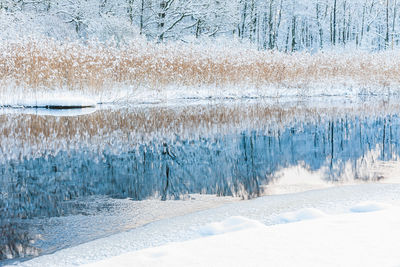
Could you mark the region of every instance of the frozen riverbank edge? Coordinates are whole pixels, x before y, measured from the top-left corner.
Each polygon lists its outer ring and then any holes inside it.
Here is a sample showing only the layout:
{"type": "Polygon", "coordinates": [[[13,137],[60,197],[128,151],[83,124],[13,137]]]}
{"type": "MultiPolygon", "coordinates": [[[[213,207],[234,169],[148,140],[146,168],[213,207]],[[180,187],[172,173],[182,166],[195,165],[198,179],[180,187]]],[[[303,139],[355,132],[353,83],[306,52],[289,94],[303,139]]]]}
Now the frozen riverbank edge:
{"type": "Polygon", "coordinates": [[[85,267],[120,266],[263,266],[267,265],[274,266],[394,266],[400,263],[395,245],[400,235],[400,231],[397,226],[400,222],[399,208],[394,208],[381,211],[385,205],[369,202],[358,205],[351,209],[352,213],[325,216],[322,212],[316,209],[305,209],[286,215],[282,215],[282,221],[286,222],[286,216],[295,218],[296,222],[288,224],[280,224],[272,226],[266,226],[255,220],[251,220],[244,217],[231,217],[223,221],[210,224],[204,227],[205,234],[210,236],[184,242],[171,243],[160,247],[147,249],[124,254],[101,261],[86,265],[85,267]]]}
{"type": "Polygon", "coordinates": [[[351,88],[333,89],[329,91],[318,89],[309,90],[276,88],[265,89],[233,88],[183,88],[169,87],[160,91],[156,90],[138,90],[131,92],[127,90],[116,90],[108,95],[83,95],[77,92],[43,92],[38,98],[28,92],[23,97],[16,95],[10,95],[0,98],[0,115],[17,114],[23,114],[43,116],[54,116],[69,117],[87,115],[93,113],[98,110],[134,107],[144,108],[149,107],[171,108],[178,107],[187,107],[197,105],[224,105],[237,104],[256,105],[260,104],[274,106],[278,105],[284,108],[290,106],[296,106],[312,108],[326,108],[361,107],[367,103],[396,104],[400,98],[400,93],[390,89],[368,90],[357,87],[351,88]]]}
{"type": "Polygon", "coordinates": [[[189,87],[181,86],[166,86],[160,89],[148,88],[144,86],[138,87],[133,86],[115,87],[106,92],[101,93],[81,91],[70,91],[61,89],[56,91],[20,89],[14,89],[0,93],[0,108],[5,109],[61,109],[84,108],[94,108],[98,105],[132,105],[155,104],[173,104],[194,101],[232,101],[264,99],[274,101],[286,101],[313,98],[323,99],[324,98],[339,98],[356,99],[372,97],[399,97],[400,93],[397,87],[376,87],[360,86],[358,83],[349,81],[344,82],[336,81],[331,82],[308,84],[299,87],[271,86],[263,86],[259,87],[249,86],[201,86],[197,87],[193,86],[189,87]]]}
{"type": "MultiPolygon", "coordinates": [[[[168,263],[201,265],[209,263],[216,258],[205,259],[201,257],[177,258],[175,253],[179,253],[181,247],[193,248],[191,244],[200,244],[198,248],[208,247],[204,252],[211,251],[215,246],[226,247],[226,251],[221,251],[221,258],[228,260],[228,255],[236,255],[231,262],[235,266],[250,260],[256,265],[265,265],[268,255],[273,256],[275,263],[291,264],[284,259],[295,259],[299,262],[306,260],[317,265],[323,263],[334,265],[341,263],[348,266],[360,262],[372,266],[378,262],[386,266],[394,263],[395,247],[391,248],[392,241],[400,238],[400,233],[395,229],[400,220],[397,208],[385,208],[391,205],[400,206],[400,184],[364,184],[358,185],[335,187],[292,194],[261,197],[250,201],[242,201],[203,211],[159,221],[125,232],[59,251],[17,264],[17,266],[73,266],[92,263],[107,259],[124,267],[123,263],[112,257],[137,250],[166,245],[166,247],[156,248],[154,250],[170,252],[162,254],[157,258],[147,250],[137,252],[131,262],[136,262],[135,266],[147,266],[168,263]],[[225,221],[233,216],[240,216],[259,221],[249,223],[257,227],[248,229],[245,225],[242,230],[224,235],[204,238],[205,229],[218,229],[218,222],[225,221]],[[260,255],[252,260],[252,255],[259,253],[266,246],[274,253],[260,255]],[[241,243],[237,238],[244,238],[242,245],[232,249],[227,245],[241,243]],[[286,223],[316,217],[322,218],[302,222],[286,223]],[[258,234],[269,239],[266,241],[261,238],[255,238],[258,234]],[[201,237],[186,244],[181,242],[201,237]],[[372,211],[367,213],[354,213],[358,211],[372,211]],[[367,201],[371,202],[362,205],[358,204],[367,201]],[[304,254],[295,251],[300,248],[304,254]],[[374,261],[364,261],[372,257],[374,261]],[[177,244],[167,245],[172,242],[178,242],[177,244]],[[258,227],[262,223],[268,226],[258,227]],[[386,247],[387,254],[382,254],[386,247]],[[362,258],[361,254],[370,256],[362,258]]],[[[182,254],[199,255],[200,251],[182,250],[182,254]]],[[[219,233],[224,231],[223,223],[219,223],[220,227],[219,233]]]]}

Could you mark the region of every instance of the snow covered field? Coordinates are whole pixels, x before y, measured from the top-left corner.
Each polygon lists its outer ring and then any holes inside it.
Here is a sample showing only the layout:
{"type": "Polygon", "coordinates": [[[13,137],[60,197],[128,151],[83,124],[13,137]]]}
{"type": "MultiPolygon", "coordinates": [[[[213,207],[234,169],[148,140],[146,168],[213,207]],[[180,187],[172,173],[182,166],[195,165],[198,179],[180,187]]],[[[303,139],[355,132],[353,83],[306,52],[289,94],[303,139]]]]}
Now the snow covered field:
{"type": "Polygon", "coordinates": [[[200,229],[200,233],[206,236],[191,241],[172,243],[159,247],[147,249],[125,254],[101,261],[83,266],[88,267],[123,266],[396,266],[400,264],[400,258],[398,252],[398,244],[400,236],[400,230],[398,226],[400,222],[399,207],[384,209],[385,205],[371,202],[367,202],[354,207],[350,213],[324,216],[321,211],[314,209],[306,209],[291,213],[282,215],[282,221],[292,223],[266,226],[259,222],[242,217],[231,217],[221,222],[212,223],[200,229]]]}
{"type": "Polygon", "coordinates": [[[400,237],[399,222],[400,184],[363,184],[348,186],[336,187],[293,194],[268,196],[248,201],[235,202],[216,208],[154,222],[135,229],[42,256],[16,265],[19,266],[72,266],[89,264],[88,266],[261,266],[269,265],[274,266],[397,266],[400,262],[397,243],[400,237]]]}

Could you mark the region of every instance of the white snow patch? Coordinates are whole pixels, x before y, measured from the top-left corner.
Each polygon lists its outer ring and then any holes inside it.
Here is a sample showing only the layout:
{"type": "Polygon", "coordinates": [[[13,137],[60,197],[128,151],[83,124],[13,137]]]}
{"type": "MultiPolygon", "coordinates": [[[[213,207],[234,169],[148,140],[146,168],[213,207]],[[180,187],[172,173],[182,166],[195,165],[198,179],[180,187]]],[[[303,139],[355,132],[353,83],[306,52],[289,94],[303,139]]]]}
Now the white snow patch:
{"type": "Polygon", "coordinates": [[[72,117],[92,114],[93,113],[97,111],[97,108],[94,108],[91,107],[87,108],[65,109],[59,109],[37,108],[0,108],[0,115],[13,114],[24,114],[42,116],[68,117],[72,117]]]}
{"type": "MultiPolygon", "coordinates": [[[[151,248],[128,253],[83,266],[88,267],[117,266],[227,266],[399,266],[400,262],[397,243],[400,238],[400,215],[399,210],[394,208],[382,211],[366,213],[350,213],[326,216],[320,219],[303,221],[297,223],[258,227],[243,227],[243,230],[235,231],[224,234],[205,237],[189,241],[168,244],[160,247],[151,248]]],[[[226,225],[235,225],[234,221],[247,223],[248,221],[242,218],[236,218],[226,225]]]]}
{"type": "Polygon", "coordinates": [[[265,227],[265,225],[257,221],[253,220],[240,216],[234,216],[220,222],[216,222],[208,224],[202,227],[198,230],[199,235],[202,236],[209,236],[228,233],[242,230],[260,227],[265,227]]]}
{"type": "Polygon", "coordinates": [[[371,201],[366,201],[368,202],[362,202],[350,208],[350,211],[353,212],[358,213],[371,212],[383,210],[389,208],[390,206],[386,204],[382,203],[375,202],[371,201]]]}
{"type": "Polygon", "coordinates": [[[68,108],[75,107],[73,108],[86,107],[95,107],[99,101],[97,96],[87,95],[80,92],[70,91],[66,91],[61,89],[56,91],[35,91],[27,89],[26,90],[20,89],[22,90],[9,90],[4,92],[0,92],[0,107],[19,108],[43,108],[64,107],[68,108]]]}
{"type": "Polygon", "coordinates": [[[267,185],[264,191],[267,195],[287,194],[292,193],[302,192],[310,190],[332,187],[334,185],[324,180],[324,175],[323,170],[319,171],[312,171],[305,167],[300,165],[291,167],[285,168],[276,173],[274,182],[267,185]]]}
{"type": "Polygon", "coordinates": [[[38,99],[32,99],[30,100],[26,99],[22,101],[17,104],[18,106],[27,107],[43,108],[60,107],[94,107],[96,106],[96,102],[88,98],[83,97],[79,96],[67,96],[49,97],[50,96],[38,99]]]}
{"type": "Polygon", "coordinates": [[[277,223],[287,223],[296,222],[320,218],[325,216],[327,215],[323,212],[317,209],[313,208],[305,208],[300,210],[292,212],[284,213],[278,216],[277,219],[277,223]]]}

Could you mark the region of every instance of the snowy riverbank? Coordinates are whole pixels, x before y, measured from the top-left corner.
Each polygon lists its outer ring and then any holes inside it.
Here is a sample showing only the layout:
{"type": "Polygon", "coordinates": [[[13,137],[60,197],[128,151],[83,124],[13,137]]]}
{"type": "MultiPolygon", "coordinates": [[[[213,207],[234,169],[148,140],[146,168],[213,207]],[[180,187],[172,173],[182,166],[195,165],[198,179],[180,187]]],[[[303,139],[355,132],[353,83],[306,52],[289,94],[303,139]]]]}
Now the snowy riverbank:
{"type": "Polygon", "coordinates": [[[88,267],[123,266],[395,266],[400,263],[397,244],[400,237],[400,230],[398,226],[400,222],[399,208],[386,208],[386,205],[367,201],[352,208],[349,213],[333,215],[327,215],[316,209],[305,209],[281,215],[281,222],[291,222],[272,226],[266,226],[259,222],[242,217],[231,217],[221,222],[209,224],[200,229],[199,233],[207,237],[184,242],[171,243],[164,246],[142,250],[125,254],[83,266],[88,267]]]}
{"type": "Polygon", "coordinates": [[[42,108],[50,109],[93,108],[97,105],[189,105],[192,103],[203,103],[208,104],[214,101],[220,102],[237,101],[261,100],[266,103],[287,102],[292,102],[310,100],[309,102],[322,107],[334,105],[348,101],[359,102],[364,99],[375,98],[380,100],[388,98],[399,98],[399,92],[394,88],[385,88],[373,86],[361,86],[355,82],[347,81],[342,83],[338,82],[326,83],[310,83],[305,88],[297,87],[287,87],[265,86],[261,87],[245,86],[229,86],[225,87],[213,86],[166,86],[161,89],[152,89],[145,86],[134,88],[127,86],[114,88],[108,92],[103,92],[99,95],[92,92],[77,92],[67,90],[51,91],[44,89],[37,91],[27,89],[13,90],[0,92],[0,108],[42,108]]]}
{"type": "Polygon", "coordinates": [[[396,244],[400,237],[400,233],[397,226],[400,221],[399,213],[400,199],[400,184],[382,184],[378,183],[336,187],[293,194],[270,196],[228,204],[216,208],[159,221],[131,230],[45,255],[19,264],[18,266],[74,266],[84,264],[95,264],[93,266],[155,266],[202,266],[206,265],[239,266],[247,265],[264,266],[267,262],[275,266],[336,265],[349,266],[390,266],[398,264],[396,244]]]}

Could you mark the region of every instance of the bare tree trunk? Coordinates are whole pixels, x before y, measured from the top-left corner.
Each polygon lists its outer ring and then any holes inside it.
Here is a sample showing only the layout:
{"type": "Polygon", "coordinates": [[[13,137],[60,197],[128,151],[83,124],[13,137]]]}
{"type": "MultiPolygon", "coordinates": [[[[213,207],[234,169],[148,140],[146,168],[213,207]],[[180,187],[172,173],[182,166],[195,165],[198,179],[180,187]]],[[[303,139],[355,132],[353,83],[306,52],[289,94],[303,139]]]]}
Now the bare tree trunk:
{"type": "Polygon", "coordinates": [[[321,50],[323,47],[323,31],[322,26],[320,20],[321,19],[320,16],[320,6],[318,2],[317,1],[316,8],[316,16],[318,29],[319,35],[319,46],[321,50]]]}
{"type": "Polygon", "coordinates": [[[269,39],[267,39],[268,33],[267,35],[267,31],[269,31],[268,24],[268,17],[267,12],[264,11],[263,13],[262,24],[263,44],[262,45],[264,50],[266,50],[268,46],[269,49],[269,39]]]}
{"type": "Polygon", "coordinates": [[[164,30],[165,24],[166,10],[167,4],[165,0],[162,0],[160,3],[159,7],[158,20],[158,27],[159,33],[158,38],[158,42],[162,42],[164,39],[164,30]]]}
{"type": "Polygon", "coordinates": [[[343,45],[346,45],[346,18],[347,4],[345,0],[343,3],[343,20],[342,37],[342,41],[343,45]]]}
{"type": "Polygon", "coordinates": [[[262,18],[261,11],[259,14],[257,11],[258,15],[257,13],[256,35],[257,41],[256,39],[257,44],[257,48],[260,49],[262,48],[262,38],[261,34],[262,24],[261,26],[262,22],[262,18]]]}
{"type": "Polygon", "coordinates": [[[140,20],[139,25],[140,35],[144,34],[143,33],[144,25],[144,14],[145,4],[145,0],[141,0],[140,16],[140,20]]]}
{"type": "Polygon", "coordinates": [[[397,12],[397,0],[394,0],[393,7],[393,14],[392,31],[392,50],[394,47],[394,43],[395,35],[394,37],[395,31],[396,20],[397,12]]]}
{"type": "Polygon", "coordinates": [[[245,31],[246,22],[247,14],[247,1],[245,0],[244,3],[244,7],[242,17],[241,35],[241,39],[243,39],[245,31]]]}
{"type": "Polygon", "coordinates": [[[347,28],[346,33],[347,31],[346,39],[347,41],[354,40],[354,36],[351,40],[351,36],[353,32],[351,29],[351,21],[352,23],[351,11],[348,12],[347,28]]]}
{"type": "Polygon", "coordinates": [[[385,48],[386,50],[389,46],[389,0],[386,0],[386,27],[385,44],[385,48]]]}
{"type": "Polygon", "coordinates": [[[333,29],[332,41],[333,45],[336,45],[336,29],[337,27],[336,22],[337,4],[337,0],[334,0],[333,13],[333,20],[332,31],[333,29]]]}
{"type": "Polygon", "coordinates": [[[286,42],[285,48],[285,52],[288,52],[289,48],[289,43],[290,29],[290,24],[287,29],[286,42]]]}
{"type": "Polygon", "coordinates": [[[127,11],[129,19],[131,24],[133,24],[134,20],[133,7],[134,0],[127,0],[128,8],[127,6],[127,11]]]}
{"type": "Polygon", "coordinates": [[[361,32],[360,41],[359,40],[359,45],[362,46],[363,36],[364,38],[364,31],[365,17],[366,7],[364,3],[363,7],[362,16],[361,32]]]}
{"type": "Polygon", "coordinates": [[[292,30],[291,37],[292,35],[291,48],[291,52],[295,51],[296,45],[297,44],[296,41],[296,16],[293,16],[292,23],[292,30]]]}
{"type": "Polygon", "coordinates": [[[269,49],[273,49],[274,45],[273,40],[273,16],[274,18],[273,11],[273,4],[274,0],[270,0],[269,8],[268,23],[268,35],[269,49]]]}
{"type": "Polygon", "coordinates": [[[250,12],[250,19],[249,40],[252,42],[254,42],[254,38],[256,30],[257,18],[257,14],[255,4],[255,0],[253,0],[251,1],[250,12]]]}
{"type": "Polygon", "coordinates": [[[279,35],[279,31],[281,23],[282,17],[282,10],[283,0],[281,0],[278,12],[278,20],[275,27],[273,37],[273,47],[276,48],[278,47],[277,40],[279,35]]]}
{"type": "Polygon", "coordinates": [[[199,38],[200,34],[200,27],[201,21],[202,20],[198,19],[196,24],[196,28],[195,37],[198,38],[199,38]]]}

